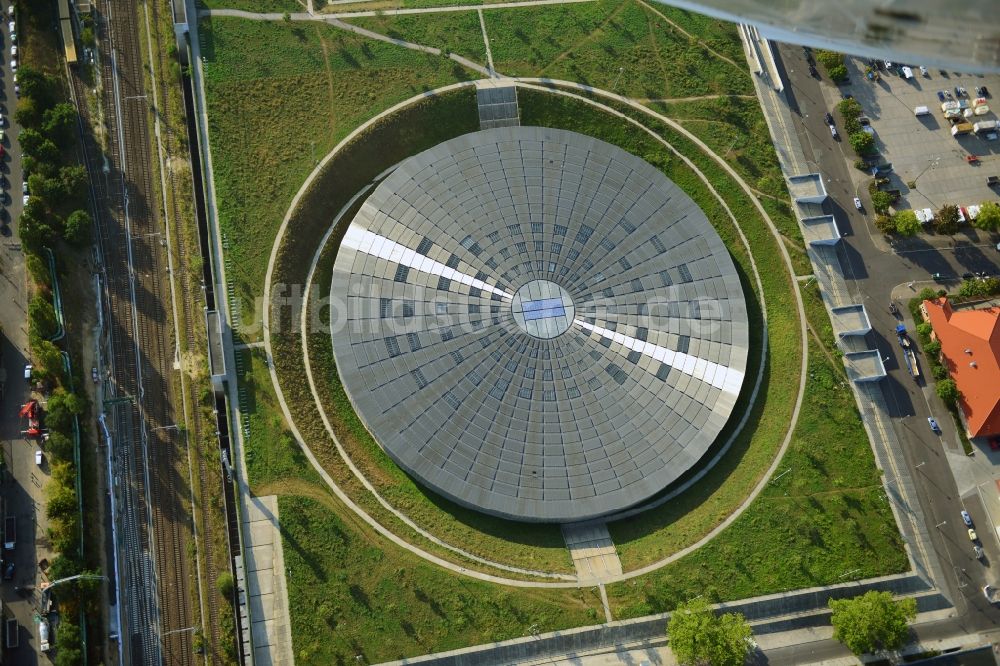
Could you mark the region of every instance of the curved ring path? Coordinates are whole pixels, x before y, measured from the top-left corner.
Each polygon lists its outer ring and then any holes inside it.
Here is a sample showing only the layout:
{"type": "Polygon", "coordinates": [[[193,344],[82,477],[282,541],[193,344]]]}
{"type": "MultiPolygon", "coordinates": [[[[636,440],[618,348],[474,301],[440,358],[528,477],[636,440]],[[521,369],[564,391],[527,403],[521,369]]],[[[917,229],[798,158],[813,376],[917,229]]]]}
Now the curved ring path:
{"type": "MultiPolygon", "coordinates": [[[[280,385],[273,362],[270,328],[270,295],[273,287],[274,269],[281,243],[289,224],[292,212],[322,169],[351,141],[376,122],[426,97],[474,85],[476,82],[460,82],[412,97],[385,110],[354,130],[326,155],[307,178],[293,199],[277,233],[268,262],[265,283],[263,317],[264,346],[269,360],[268,368],[283,415],[307,458],[334,494],[375,530],[397,545],[425,559],[455,572],[486,581],[518,587],[572,588],[580,586],[575,577],[558,574],[540,574],[547,577],[557,576],[570,579],[556,582],[511,579],[469,569],[443,559],[403,539],[383,526],[350,498],[327,473],[306,444],[292,417],[280,385]]],[[[645,567],[604,579],[601,583],[610,583],[626,580],[660,568],[697,549],[712,539],[735,520],[761,492],[778,466],[790,442],[800,412],[805,386],[808,348],[805,315],[800,292],[791,280],[799,317],[802,348],[799,389],[787,432],[771,466],[741,505],[717,526],[695,543],[645,567]]],[[[556,85],[580,90],[615,101],[647,114],[675,130],[694,143],[726,171],[751,199],[778,244],[789,275],[794,276],[791,260],[775,225],[754,195],[752,190],[732,168],[703,142],[676,122],[625,97],[582,84],[548,79],[525,78],[510,80],[514,83],[556,85]]],[[[656,137],[675,153],[711,187],[707,179],[693,163],[645,126],[606,105],[569,92],[536,85],[528,85],[534,88],[579,99],[638,126],[656,137]]],[[[540,573],[490,562],[477,557],[471,557],[475,560],[505,570],[536,576],[540,573]]],[[[433,537],[433,541],[467,557],[466,553],[433,537]]],[[[761,384],[759,372],[754,394],[761,384]]],[[[311,388],[316,389],[308,369],[311,388]]],[[[338,451],[342,451],[339,442],[334,438],[338,451]]],[[[325,424],[330,432],[329,425],[321,409],[325,424]]],[[[381,503],[385,501],[375,493],[381,503]]]]}

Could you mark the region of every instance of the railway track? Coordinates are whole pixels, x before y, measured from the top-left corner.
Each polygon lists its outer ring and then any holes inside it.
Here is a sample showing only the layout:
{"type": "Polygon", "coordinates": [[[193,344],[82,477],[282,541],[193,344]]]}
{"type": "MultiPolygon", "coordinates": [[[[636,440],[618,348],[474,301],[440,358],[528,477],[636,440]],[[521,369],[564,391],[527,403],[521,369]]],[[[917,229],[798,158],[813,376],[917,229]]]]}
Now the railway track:
{"type": "Polygon", "coordinates": [[[119,597],[126,625],[122,633],[130,664],[194,664],[192,629],[199,624],[199,613],[192,602],[187,547],[192,526],[181,498],[186,497],[186,476],[179,473],[187,458],[181,459],[170,375],[174,365],[169,343],[173,331],[168,313],[169,291],[160,278],[167,271],[156,204],[159,187],[154,185],[149,138],[148,101],[144,92],[137,6],[128,0],[103,0],[97,4],[97,33],[101,47],[100,72],[103,80],[99,119],[86,102],[88,86],[77,71],[71,76],[72,88],[85,126],[104,125],[104,151],[92,134],[85,132],[85,157],[91,180],[102,265],[107,353],[110,363],[106,392],[114,404],[106,406],[113,429],[113,473],[119,510],[116,524],[120,535],[119,597]]]}
{"type": "MultiPolygon", "coordinates": [[[[183,310],[183,331],[186,349],[193,350],[200,346],[195,334],[194,323],[196,315],[195,304],[203,301],[200,287],[193,286],[189,250],[183,216],[178,203],[183,196],[193,200],[193,194],[186,183],[182,184],[175,169],[164,166],[171,195],[168,199],[170,208],[169,221],[173,226],[177,249],[176,266],[183,310]]],[[[197,404],[192,407],[191,437],[196,443],[197,468],[194,481],[197,485],[202,502],[197,518],[199,531],[203,536],[199,544],[205,568],[204,581],[216,581],[219,573],[215,557],[208,504],[210,476],[202,446],[202,414],[197,404]]],[[[169,102],[170,72],[162,43],[154,50],[156,81],[159,87],[159,102],[161,118],[161,137],[165,154],[171,158],[178,153],[178,143],[169,102]]],[[[219,598],[212,584],[207,584],[204,591],[208,614],[205,630],[212,663],[221,663],[217,651],[221,646],[219,598]]],[[[169,0],[149,0],[152,24],[159,31],[161,11],[169,0]]]]}

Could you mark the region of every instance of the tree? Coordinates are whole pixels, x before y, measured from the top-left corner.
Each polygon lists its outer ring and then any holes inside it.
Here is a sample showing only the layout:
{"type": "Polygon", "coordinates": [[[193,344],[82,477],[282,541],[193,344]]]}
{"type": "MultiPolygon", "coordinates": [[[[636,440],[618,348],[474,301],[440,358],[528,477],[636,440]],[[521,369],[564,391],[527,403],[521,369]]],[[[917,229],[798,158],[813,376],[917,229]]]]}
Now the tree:
{"type": "Polygon", "coordinates": [[[16,111],[14,113],[15,120],[25,129],[37,127],[42,123],[42,110],[39,105],[32,97],[22,96],[18,102],[16,111]]]}
{"type": "Polygon", "coordinates": [[[977,217],[970,223],[977,228],[988,231],[997,231],[1000,227],[1000,204],[988,201],[982,203],[977,217]]]}
{"type": "Polygon", "coordinates": [[[832,611],[831,622],[834,629],[834,637],[857,655],[886,650],[895,650],[905,645],[909,631],[908,623],[916,617],[916,601],[911,598],[894,601],[890,592],[878,591],[870,591],[865,594],[851,599],[830,600],[829,605],[832,611]]]}
{"type": "Polygon", "coordinates": [[[77,126],[77,113],[72,104],[64,102],[56,105],[43,113],[43,130],[54,143],[65,145],[71,141],[77,126]]]}
{"type": "Polygon", "coordinates": [[[881,214],[876,216],[874,223],[877,229],[884,234],[890,234],[896,232],[896,226],[893,218],[885,214],[881,214]]]}
{"type": "Polygon", "coordinates": [[[48,501],[46,507],[46,514],[49,519],[61,519],[71,515],[77,508],[77,500],[75,490],[73,486],[51,484],[47,490],[48,494],[48,501]]]}
{"type": "Polygon", "coordinates": [[[959,212],[956,205],[945,205],[938,211],[934,221],[935,231],[942,234],[951,235],[957,232],[959,227],[959,212]]]}
{"type": "Polygon", "coordinates": [[[717,666],[742,665],[753,646],[752,631],[742,614],[730,613],[717,616],[706,600],[701,597],[680,605],[671,615],[667,629],[669,646],[680,663],[717,666]]]}
{"type": "Polygon", "coordinates": [[[938,358],[941,352],[941,344],[937,340],[933,340],[925,345],[924,346],[924,351],[927,356],[933,358],[938,358]]]}
{"type": "Polygon", "coordinates": [[[58,330],[58,324],[53,306],[45,296],[40,293],[36,293],[31,300],[28,307],[28,315],[29,325],[32,330],[40,336],[47,339],[52,338],[58,330]]]}
{"type": "Polygon", "coordinates": [[[916,213],[912,210],[900,210],[895,213],[893,217],[897,233],[904,236],[912,236],[918,233],[922,228],[922,224],[917,218],[916,213]]]}
{"type": "Polygon", "coordinates": [[[73,454],[73,441],[67,434],[58,431],[50,430],[49,435],[49,439],[46,444],[46,448],[49,454],[57,459],[65,461],[72,460],[73,454]]]}
{"type": "Polygon", "coordinates": [[[27,65],[22,65],[18,71],[18,80],[22,93],[22,103],[24,98],[31,98],[38,106],[40,112],[52,107],[53,89],[53,79],[41,72],[27,65]]]}
{"type": "Polygon", "coordinates": [[[853,98],[846,98],[837,104],[838,111],[846,118],[856,118],[862,114],[863,110],[859,102],[853,98]]]}
{"type": "Polygon", "coordinates": [[[850,134],[849,139],[853,149],[860,155],[867,154],[874,152],[875,146],[875,141],[873,136],[867,132],[861,131],[850,134]]]}
{"type": "Polygon", "coordinates": [[[90,243],[93,224],[90,215],[84,210],[75,210],[65,219],[63,234],[65,240],[69,243],[78,247],[86,245],[90,243]]]}
{"type": "Polygon", "coordinates": [[[947,405],[951,406],[955,404],[962,395],[953,379],[949,378],[937,381],[936,392],[938,396],[947,405]]]}
{"type": "Polygon", "coordinates": [[[66,191],[63,182],[58,178],[50,178],[35,172],[28,177],[28,186],[31,196],[48,206],[58,203],[66,197],[66,191]]]}
{"type": "Polygon", "coordinates": [[[69,165],[61,168],[59,174],[59,179],[66,198],[82,200],[87,182],[87,173],[85,167],[78,165],[69,165]]]}
{"type": "Polygon", "coordinates": [[[878,190],[871,195],[871,199],[873,207],[877,212],[884,212],[888,210],[893,201],[892,195],[884,191],[878,190]]]}

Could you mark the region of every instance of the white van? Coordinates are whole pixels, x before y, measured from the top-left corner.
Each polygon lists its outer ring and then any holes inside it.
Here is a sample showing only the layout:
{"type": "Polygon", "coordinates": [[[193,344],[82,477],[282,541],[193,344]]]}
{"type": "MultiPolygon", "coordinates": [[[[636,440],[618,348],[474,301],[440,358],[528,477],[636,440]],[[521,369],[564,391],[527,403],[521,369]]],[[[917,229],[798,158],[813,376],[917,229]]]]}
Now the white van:
{"type": "Polygon", "coordinates": [[[914,115],[917,116],[929,115],[930,113],[928,106],[918,106],[914,108],[914,115]]]}

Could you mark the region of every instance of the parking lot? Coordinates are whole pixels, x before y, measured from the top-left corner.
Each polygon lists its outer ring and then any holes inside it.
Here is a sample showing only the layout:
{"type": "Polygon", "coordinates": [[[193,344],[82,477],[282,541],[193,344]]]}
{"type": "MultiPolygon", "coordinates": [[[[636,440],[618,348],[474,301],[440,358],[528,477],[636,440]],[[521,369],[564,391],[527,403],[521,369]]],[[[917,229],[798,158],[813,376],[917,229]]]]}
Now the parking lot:
{"type": "Polygon", "coordinates": [[[865,79],[866,59],[847,58],[852,83],[840,86],[840,92],[853,95],[860,103],[874,130],[878,147],[885,161],[892,164],[891,189],[898,189],[902,197],[896,208],[930,208],[936,211],[945,204],[966,206],[1000,198],[1000,189],[986,185],[987,176],[1000,176],[1000,140],[989,141],[973,133],[954,137],[942,112],[937,91],[947,91],[954,99],[956,86],[965,88],[971,105],[977,86],[987,86],[991,97],[986,100],[992,109],[986,115],[970,117],[969,122],[997,119],[993,103],[1000,104],[1000,75],[983,76],[943,72],[936,68],[930,68],[926,77],[914,66],[911,80],[890,71],[880,71],[881,80],[871,81],[865,79]],[[928,106],[929,115],[915,116],[914,108],[928,106]],[[966,155],[978,155],[979,163],[971,164],[966,161],[966,155]]]}

